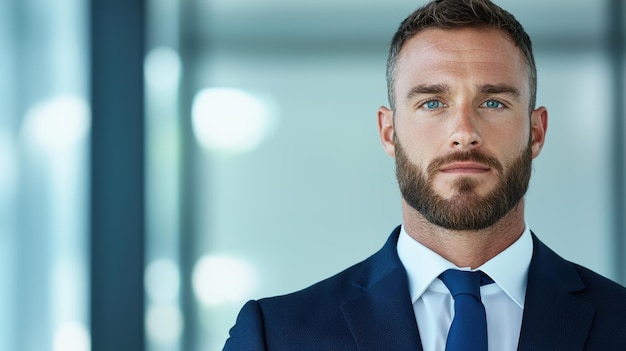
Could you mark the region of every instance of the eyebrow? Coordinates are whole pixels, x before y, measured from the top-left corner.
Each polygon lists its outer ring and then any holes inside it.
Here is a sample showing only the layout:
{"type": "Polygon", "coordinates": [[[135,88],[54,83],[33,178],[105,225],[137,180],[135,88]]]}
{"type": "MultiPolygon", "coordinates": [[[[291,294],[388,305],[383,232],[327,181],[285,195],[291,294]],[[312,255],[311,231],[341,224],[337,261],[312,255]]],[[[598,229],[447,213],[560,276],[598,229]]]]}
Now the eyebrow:
{"type": "Polygon", "coordinates": [[[428,85],[421,84],[414,87],[408,92],[406,98],[410,100],[415,97],[422,94],[444,94],[450,92],[450,87],[442,84],[428,85]]]}
{"type": "Polygon", "coordinates": [[[479,87],[481,93],[486,95],[495,94],[504,94],[509,95],[516,98],[520,96],[520,90],[512,86],[504,84],[493,85],[488,83],[487,85],[483,85],[479,87]]]}
{"type": "MultiPolygon", "coordinates": [[[[424,94],[428,95],[445,94],[449,93],[451,90],[450,86],[443,84],[435,84],[431,85],[421,84],[412,88],[407,94],[406,99],[410,100],[420,95],[424,94]]],[[[519,89],[506,84],[484,84],[477,87],[481,94],[486,95],[504,94],[516,98],[518,98],[521,94],[519,89]]]]}

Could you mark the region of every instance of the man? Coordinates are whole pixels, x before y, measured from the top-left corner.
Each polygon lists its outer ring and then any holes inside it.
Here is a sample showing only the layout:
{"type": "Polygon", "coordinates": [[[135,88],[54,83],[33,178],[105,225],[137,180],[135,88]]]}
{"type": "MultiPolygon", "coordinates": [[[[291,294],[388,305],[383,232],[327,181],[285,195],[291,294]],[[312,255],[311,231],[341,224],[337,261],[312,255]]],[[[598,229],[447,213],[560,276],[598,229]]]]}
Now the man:
{"type": "Polygon", "coordinates": [[[626,350],[626,289],[580,266],[561,259],[531,233],[524,221],[524,197],[530,177],[532,160],[541,153],[549,120],[545,107],[535,108],[536,70],[529,37],[512,15],[487,0],[436,0],[424,6],[405,19],[392,40],[387,69],[390,108],[381,107],[378,112],[378,125],[384,151],[396,159],[396,172],[402,196],[403,225],[394,230],[384,247],[370,258],[326,280],[293,294],[249,302],[243,307],[224,349],[228,350],[445,350],[603,350],[626,350]],[[472,292],[455,292],[459,284],[471,285],[472,292]]]}

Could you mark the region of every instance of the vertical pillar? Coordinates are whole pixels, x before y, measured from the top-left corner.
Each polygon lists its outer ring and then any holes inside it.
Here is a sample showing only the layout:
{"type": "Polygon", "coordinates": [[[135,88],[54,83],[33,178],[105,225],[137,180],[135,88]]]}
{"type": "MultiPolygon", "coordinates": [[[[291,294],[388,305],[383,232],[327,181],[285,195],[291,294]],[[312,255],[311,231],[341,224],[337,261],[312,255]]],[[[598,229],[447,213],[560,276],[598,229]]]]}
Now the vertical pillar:
{"type": "MultiPolygon", "coordinates": [[[[194,30],[193,12],[195,8],[194,3],[190,1],[183,1],[181,12],[181,23],[186,23],[181,28],[180,52],[185,70],[181,81],[180,108],[182,138],[182,149],[180,203],[180,262],[182,275],[181,280],[181,301],[185,327],[182,342],[182,350],[199,351],[198,339],[199,307],[193,291],[192,276],[194,265],[198,258],[197,221],[198,208],[196,195],[198,150],[191,122],[191,112],[194,93],[193,80],[187,75],[193,71],[195,53],[192,53],[195,39],[194,30]]],[[[209,215],[205,208],[204,215],[209,215]]]]}
{"type": "Polygon", "coordinates": [[[145,27],[144,0],[91,0],[91,97],[92,109],[91,164],[91,321],[92,351],[137,351],[144,350],[144,291],[143,287],[144,251],[144,111],[143,84],[144,36],[145,27]]]}
{"type": "Polygon", "coordinates": [[[625,117],[624,98],[626,91],[624,85],[625,61],[624,38],[624,5],[623,0],[609,0],[608,6],[609,14],[608,50],[610,58],[612,75],[613,79],[612,84],[613,118],[610,150],[613,152],[611,192],[612,196],[613,222],[613,255],[615,262],[615,277],[621,283],[626,285],[626,198],[626,159],[626,135],[624,119],[625,117]]]}

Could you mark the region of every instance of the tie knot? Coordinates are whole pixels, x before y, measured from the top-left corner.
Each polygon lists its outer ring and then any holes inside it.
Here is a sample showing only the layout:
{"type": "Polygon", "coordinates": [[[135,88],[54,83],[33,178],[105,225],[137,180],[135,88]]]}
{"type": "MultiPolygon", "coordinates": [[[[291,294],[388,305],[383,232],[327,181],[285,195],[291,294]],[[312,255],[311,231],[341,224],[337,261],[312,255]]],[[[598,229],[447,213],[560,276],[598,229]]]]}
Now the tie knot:
{"type": "Polygon", "coordinates": [[[481,271],[464,271],[453,269],[449,269],[442,273],[439,277],[450,291],[455,299],[457,295],[464,294],[470,294],[480,300],[480,286],[492,283],[494,281],[481,271]]]}

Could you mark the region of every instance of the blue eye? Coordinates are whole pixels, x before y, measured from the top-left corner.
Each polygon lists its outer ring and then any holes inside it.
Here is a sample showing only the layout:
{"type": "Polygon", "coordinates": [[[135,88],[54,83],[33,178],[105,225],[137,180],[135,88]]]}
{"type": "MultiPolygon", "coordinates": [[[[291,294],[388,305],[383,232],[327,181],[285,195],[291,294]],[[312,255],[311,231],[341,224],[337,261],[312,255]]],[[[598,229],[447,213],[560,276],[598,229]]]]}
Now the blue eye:
{"type": "Polygon", "coordinates": [[[488,108],[498,109],[503,107],[503,104],[498,101],[494,100],[487,100],[483,105],[488,108]]]}
{"type": "Polygon", "coordinates": [[[432,101],[428,101],[423,105],[428,109],[436,109],[441,107],[441,102],[436,100],[430,100],[432,101]]]}

